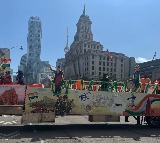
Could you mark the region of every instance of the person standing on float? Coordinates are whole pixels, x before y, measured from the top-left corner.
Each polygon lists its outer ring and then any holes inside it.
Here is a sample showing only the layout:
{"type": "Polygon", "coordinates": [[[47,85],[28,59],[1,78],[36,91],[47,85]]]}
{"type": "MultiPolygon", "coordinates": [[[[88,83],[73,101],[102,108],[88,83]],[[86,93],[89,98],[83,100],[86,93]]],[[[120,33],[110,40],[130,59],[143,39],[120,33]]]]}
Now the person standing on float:
{"type": "Polygon", "coordinates": [[[63,77],[64,79],[64,74],[63,73],[60,69],[60,66],[57,66],[56,70],[54,70],[52,69],[50,64],[49,63],[50,70],[54,72],[55,76],[54,78],[55,90],[55,94],[59,94],[61,91],[61,87],[63,77]]]}

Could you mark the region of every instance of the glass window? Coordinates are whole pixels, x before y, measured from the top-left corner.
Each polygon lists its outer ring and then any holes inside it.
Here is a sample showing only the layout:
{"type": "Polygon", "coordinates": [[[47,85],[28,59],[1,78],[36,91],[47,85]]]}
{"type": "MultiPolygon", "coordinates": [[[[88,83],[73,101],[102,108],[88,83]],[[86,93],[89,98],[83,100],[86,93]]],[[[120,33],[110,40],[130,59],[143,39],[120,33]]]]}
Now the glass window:
{"type": "Polygon", "coordinates": [[[94,66],[92,66],[92,70],[94,70],[94,66]]]}

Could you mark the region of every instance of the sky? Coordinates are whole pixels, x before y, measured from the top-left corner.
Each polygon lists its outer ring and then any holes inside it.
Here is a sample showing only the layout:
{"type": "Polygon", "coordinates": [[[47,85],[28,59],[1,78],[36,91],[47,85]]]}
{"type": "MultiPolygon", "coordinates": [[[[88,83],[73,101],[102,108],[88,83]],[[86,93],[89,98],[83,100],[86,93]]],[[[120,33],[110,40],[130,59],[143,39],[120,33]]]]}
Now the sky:
{"type": "Polygon", "coordinates": [[[16,72],[20,63],[21,56],[27,53],[27,41],[28,25],[28,21],[31,16],[37,16],[40,18],[42,25],[41,58],[42,61],[49,61],[52,66],[56,66],[56,59],[65,57],[64,48],[66,44],[66,38],[67,26],[69,30],[69,47],[72,43],[77,29],[76,25],[82,12],[84,7],[84,2],[86,5],[86,13],[90,18],[92,25],[91,29],[93,34],[94,41],[100,42],[104,46],[104,50],[108,49],[111,52],[123,53],[127,56],[131,57],[135,57],[137,62],[144,62],[152,59],[156,51],[156,58],[159,59],[160,55],[160,0],[0,0],[0,48],[9,48],[16,47],[11,50],[11,68],[16,72]],[[24,50],[19,49],[20,46],[23,46],[24,50]]]}

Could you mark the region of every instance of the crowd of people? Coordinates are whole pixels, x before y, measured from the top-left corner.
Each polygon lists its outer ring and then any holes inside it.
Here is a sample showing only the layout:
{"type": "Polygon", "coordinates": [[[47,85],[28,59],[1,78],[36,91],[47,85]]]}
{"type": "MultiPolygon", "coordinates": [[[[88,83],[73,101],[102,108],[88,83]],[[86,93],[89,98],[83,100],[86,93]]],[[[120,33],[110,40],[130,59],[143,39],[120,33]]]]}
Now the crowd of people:
{"type": "MultiPolygon", "coordinates": [[[[139,67],[140,69],[139,65],[136,65],[135,67],[135,71],[133,75],[133,79],[132,80],[135,86],[135,88],[138,88],[141,83],[141,92],[144,93],[146,89],[147,84],[151,84],[151,79],[147,77],[147,73],[143,73],[145,74],[141,77],[140,78],[139,67]]],[[[57,66],[55,71],[52,68],[50,64],[49,66],[50,70],[55,74],[53,82],[55,87],[54,86],[55,92],[54,90],[55,94],[57,94],[61,92],[62,81],[64,78],[64,74],[62,70],[61,72],[60,66],[57,66]]],[[[114,81],[113,81],[109,78],[107,74],[103,74],[103,78],[101,80],[101,91],[108,91],[110,84],[111,80],[113,82],[116,81],[116,78],[114,78],[114,81]]],[[[12,79],[10,72],[11,71],[6,71],[4,75],[0,76],[0,85],[7,84],[13,84],[12,79]]],[[[19,70],[18,70],[16,78],[16,84],[24,85],[23,76],[23,72],[19,70]]],[[[160,78],[158,78],[153,84],[157,85],[158,83],[158,88],[157,93],[160,94],[160,78]]],[[[80,86],[80,82],[81,81],[77,82],[79,88],[80,86]]]]}

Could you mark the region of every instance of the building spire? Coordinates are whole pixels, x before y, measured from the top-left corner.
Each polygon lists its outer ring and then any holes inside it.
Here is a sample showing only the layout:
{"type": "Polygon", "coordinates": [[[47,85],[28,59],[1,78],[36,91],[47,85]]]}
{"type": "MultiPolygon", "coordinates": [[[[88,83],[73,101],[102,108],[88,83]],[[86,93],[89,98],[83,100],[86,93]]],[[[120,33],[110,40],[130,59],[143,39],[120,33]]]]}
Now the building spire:
{"type": "Polygon", "coordinates": [[[85,2],[86,4],[85,0],[84,1],[84,5],[83,14],[85,17],[85,2]]]}
{"type": "Polygon", "coordinates": [[[68,36],[69,38],[68,33],[68,26],[67,28],[67,37],[66,48],[65,46],[64,51],[66,54],[69,50],[68,43],[68,36]]]}
{"type": "Polygon", "coordinates": [[[67,28],[67,40],[66,47],[68,47],[68,36],[69,38],[68,33],[68,26],[67,28]]]}

